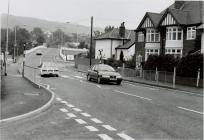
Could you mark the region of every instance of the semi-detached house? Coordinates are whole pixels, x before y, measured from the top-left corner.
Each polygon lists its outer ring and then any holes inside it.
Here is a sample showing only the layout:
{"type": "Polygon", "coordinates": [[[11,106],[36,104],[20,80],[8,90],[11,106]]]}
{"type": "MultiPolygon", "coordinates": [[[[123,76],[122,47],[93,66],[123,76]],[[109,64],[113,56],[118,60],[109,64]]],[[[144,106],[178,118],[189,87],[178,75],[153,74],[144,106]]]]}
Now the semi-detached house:
{"type": "Polygon", "coordinates": [[[176,57],[181,57],[194,52],[202,50],[203,46],[203,17],[204,9],[203,11],[204,1],[178,1],[176,0],[175,3],[170,6],[166,9],[160,13],[147,12],[140,23],[136,30],[136,42],[135,40],[136,50],[135,48],[136,57],[142,56],[143,61],[147,59],[149,55],[156,54],[172,54],[176,57]]]}

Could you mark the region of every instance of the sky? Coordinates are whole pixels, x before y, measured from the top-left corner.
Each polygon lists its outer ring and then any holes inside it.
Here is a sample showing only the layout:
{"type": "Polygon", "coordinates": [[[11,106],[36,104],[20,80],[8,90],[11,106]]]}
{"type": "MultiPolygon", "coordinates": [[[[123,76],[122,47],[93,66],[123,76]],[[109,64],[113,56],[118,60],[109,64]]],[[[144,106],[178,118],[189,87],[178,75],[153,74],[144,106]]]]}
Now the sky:
{"type": "MultiPolygon", "coordinates": [[[[13,15],[19,16],[32,17],[51,21],[64,22],[70,22],[83,25],[90,26],[90,20],[93,15],[93,25],[99,27],[103,28],[108,25],[112,25],[118,28],[123,21],[127,29],[136,29],[139,23],[144,16],[146,12],[154,12],[158,13],[160,12],[169,6],[174,3],[174,0],[10,0],[10,14],[13,15]]],[[[1,0],[0,9],[0,13],[7,13],[8,5],[8,0],[1,0]]]]}

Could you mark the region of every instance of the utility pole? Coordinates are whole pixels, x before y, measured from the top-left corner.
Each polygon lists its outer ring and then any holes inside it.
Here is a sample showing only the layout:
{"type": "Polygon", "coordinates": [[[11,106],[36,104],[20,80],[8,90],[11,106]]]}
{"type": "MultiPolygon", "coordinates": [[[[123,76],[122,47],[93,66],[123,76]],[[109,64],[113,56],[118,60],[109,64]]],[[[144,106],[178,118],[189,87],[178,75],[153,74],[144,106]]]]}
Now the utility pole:
{"type": "Polygon", "coordinates": [[[16,39],[16,29],[17,27],[15,25],[15,36],[14,49],[13,56],[14,54],[13,59],[14,64],[16,61],[15,62],[16,49],[17,44],[16,39]]]}
{"type": "Polygon", "coordinates": [[[91,16],[91,33],[90,46],[90,68],[92,64],[92,59],[91,61],[92,57],[92,39],[93,25],[93,16],[91,16]]]}
{"type": "Polygon", "coordinates": [[[7,32],[6,39],[6,47],[4,55],[4,59],[5,69],[5,74],[4,72],[5,76],[7,76],[7,71],[6,73],[7,69],[6,71],[7,64],[6,64],[8,52],[8,26],[9,16],[9,12],[10,4],[9,0],[8,1],[8,7],[7,20],[7,30],[6,34],[7,32]]]}

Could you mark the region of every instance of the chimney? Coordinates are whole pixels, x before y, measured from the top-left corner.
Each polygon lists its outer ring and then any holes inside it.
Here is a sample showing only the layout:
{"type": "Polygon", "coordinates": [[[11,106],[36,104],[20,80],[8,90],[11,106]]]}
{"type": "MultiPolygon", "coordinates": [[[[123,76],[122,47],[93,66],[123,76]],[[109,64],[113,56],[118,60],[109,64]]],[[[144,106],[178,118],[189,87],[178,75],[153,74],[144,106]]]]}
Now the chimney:
{"type": "Polygon", "coordinates": [[[124,22],[122,22],[119,28],[119,33],[120,37],[125,38],[125,29],[124,22]]]}
{"type": "Polygon", "coordinates": [[[176,9],[180,9],[183,5],[185,2],[186,1],[179,0],[175,0],[174,7],[176,9]]]}

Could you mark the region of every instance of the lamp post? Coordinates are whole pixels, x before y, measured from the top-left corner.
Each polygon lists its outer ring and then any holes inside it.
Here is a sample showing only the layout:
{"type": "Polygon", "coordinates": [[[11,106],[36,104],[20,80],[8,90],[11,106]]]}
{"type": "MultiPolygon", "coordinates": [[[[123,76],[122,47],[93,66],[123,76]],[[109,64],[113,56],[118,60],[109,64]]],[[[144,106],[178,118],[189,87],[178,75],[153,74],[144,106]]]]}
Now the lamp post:
{"type": "Polygon", "coordinates": [[[14,46],[13,57],[13,61],[15,64],[16,60],[15,58],[16,52],[16,48],[17,44],[16,39],[16,32],[17,28],[16,25],[14,31],[15,29],[15,37],[14,46]]]}

